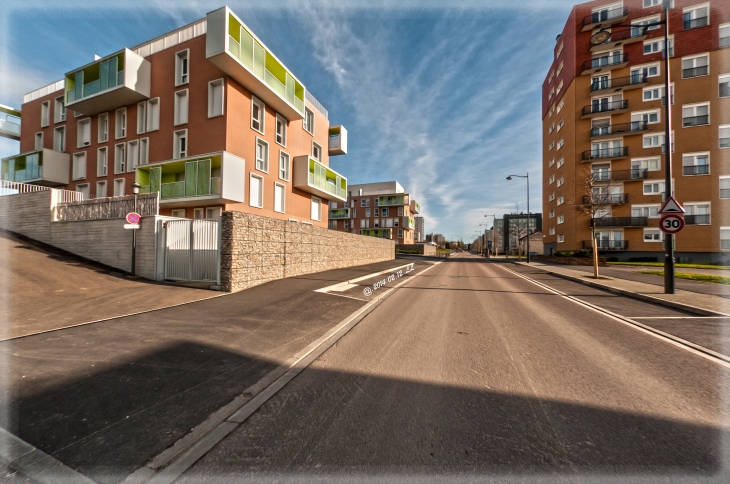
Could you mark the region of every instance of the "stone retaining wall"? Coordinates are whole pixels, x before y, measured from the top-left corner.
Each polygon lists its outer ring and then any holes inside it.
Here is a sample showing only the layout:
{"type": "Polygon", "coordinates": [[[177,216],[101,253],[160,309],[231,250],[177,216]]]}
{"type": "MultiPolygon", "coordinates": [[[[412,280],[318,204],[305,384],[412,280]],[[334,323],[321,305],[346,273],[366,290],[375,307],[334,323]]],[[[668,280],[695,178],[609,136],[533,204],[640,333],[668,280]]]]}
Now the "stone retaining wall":
{"type": "MultiPolygon", "coordinates": [[[[572,265],[593,266],[593,257],[562,257],[554,256],[534,255],[530,257],[537,261],[554,263],[568,265],[572,265]]],[[[607,266],[606,259],[605,257],[598,257],[599,266],[607,266]]]]}
{"type": "Polygon", "coordinates": [[[428,244],[396,244],[396,251],[403,251],[404,253],[408,253],[414,251],[420,254],[430,256],[436,256],[436,246],[428,244]]]}
{"type": "Polygon", "coordinates": [[[293,276],[395,259],[395,245],[392,240],[363,236],[292,222],[240,212],[224,212],[221,219],[221,290],[235,292],[274,280],[293,276]]]}

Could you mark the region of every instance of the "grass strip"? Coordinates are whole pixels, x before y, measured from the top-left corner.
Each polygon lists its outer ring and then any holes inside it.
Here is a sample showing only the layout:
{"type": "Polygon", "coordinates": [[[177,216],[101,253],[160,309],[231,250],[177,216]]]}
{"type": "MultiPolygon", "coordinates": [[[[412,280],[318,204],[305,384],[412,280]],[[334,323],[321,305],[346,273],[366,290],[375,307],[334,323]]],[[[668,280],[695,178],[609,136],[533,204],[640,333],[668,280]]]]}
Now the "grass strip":
{"type": "MultiPolygon", "coordinates": [[[[698,274],[679,272],[675,272],[675,278],[699,281],[702,282],[730,285],[730,277],[724,276],[719,276],[708,274],[698,274]]],[[[664,271],[652,271],[648,270],[646,271],[640,271],[638,273],[662,276],[664,275],[664,271]]]]}
{"type": "MultiPolygon", "coordinates": [[[[699,264],[677,263],[674,267],[680,268],[703,269],[726,270],[730,270],[730,266],[699,264]]],[[[664,262],[607,262],[608,265],[618,265],[635,266],[658,267],[664,267],[664,262]]]]}

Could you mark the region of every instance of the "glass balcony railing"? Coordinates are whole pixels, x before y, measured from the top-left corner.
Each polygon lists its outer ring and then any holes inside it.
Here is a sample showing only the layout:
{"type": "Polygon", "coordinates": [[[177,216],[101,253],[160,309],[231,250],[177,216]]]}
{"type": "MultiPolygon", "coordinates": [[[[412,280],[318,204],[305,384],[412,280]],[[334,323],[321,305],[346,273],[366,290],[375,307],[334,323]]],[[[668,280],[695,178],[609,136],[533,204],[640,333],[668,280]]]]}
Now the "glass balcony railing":
{"type": "Polygon", "coordinates": [[[20,111],[1,105],[0,106],[0,136],[16,140],[19,140],[21,127],[21,115],[20,111]]]}
{"type": "Polygon", "coordinates": [[[392,228],[375,228],[373,229],[360,229],[360,235],[375,237],[387,239],[392,239],[392,228]]]}
{"type": "Polygon", "coordinates": [[[348,208],[340,208],[336,209],[330,209],[329,212],[329,219],[346,219],[350,218],[350,209],[348,208]]]}
{"type": "Polygon", "coordinates": [[[66,106],[84,98],[92,96],[104,91],[110,90],[124,84],[124,72],[125,52],[124,51],[112,57],[89,65],[79,70],[66,75],[66,106]]]}
{"type": "Polygon", "coordinates": [[[402,220],[402,228],[409,229],[415,229],[415,219],[412,218],[407,216],[404,216],[402,220]]]}
{"type": "Polygon", "coordinates": [[[387,195],[383,196],[376,197],[376,206],[396,206],[409,204],[408,203],[407,195],[387,195]]]}
{"type": "Polygon", "coordinates": [[[28,182],[42,179],[43,175],[43,151],[37,151],[14,157],[3,159],[0,171],[0,177],[3,181],[18,182],[28,182]]]}

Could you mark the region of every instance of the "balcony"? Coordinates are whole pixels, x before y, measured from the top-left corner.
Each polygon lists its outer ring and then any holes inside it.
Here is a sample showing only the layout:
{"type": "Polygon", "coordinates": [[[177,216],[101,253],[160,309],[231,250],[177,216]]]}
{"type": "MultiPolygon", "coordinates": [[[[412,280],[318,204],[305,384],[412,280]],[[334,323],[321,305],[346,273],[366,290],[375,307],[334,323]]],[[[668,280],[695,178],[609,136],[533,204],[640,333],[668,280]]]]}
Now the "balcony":
{"type": "Polygon", "coordinates": [[[405,217],[402,217],[402,222],[401,224],[403,229],[415,229],[415,219],[407,216],[403,216],[405,217]]]}
{"type": "Polygon", "coordinates": [[[582,162],[597,160],[608,160],[624,158],[629,156],[628,151],[628,147],[615,147],[611,148],[587,150],[582,153],[582,162]]]}
{"type": "Polygon", "coordinates": [[[682,118],[682,123],[683,127],[692,127],[705,125],[709,125],[709,115],[700,115],[702,116],[686,117],[682,118]]]}
{"type": "Polygon", "coordinates": [[[70,162],[70,154],[47,149],[42,149],[4,158],[1,160],[0,177],[3,181],[19,182],[48,187],[55,187],[69,184],[70,162]]]}
{"type": "Polygon", "coordinates": [[[639,180],[648,178],[648,169],[634,169],[630,170],[615,170],[611,171],[605,170],[596,171],[592,172],[592,177],[593,181],[607,182],[618,181],[622,181],[639,180]]]}
{"type": "Polygon", "coordinates": [[[344,202],[347,200],[347,179],[323,164],[308,156],[299,156],[294,158],[293,175],[293,187],[328,200],[336,200],[344,202]]]}
{"type": "Polygon", "coordinates": [[[694,19],[683,19],[683,30],[689,30],[704,27],[708,25],[708,17],[702,17],[694,19]]]}
{"type": "Polygon", "coordinates": [[[581,119],[586,119],[605,115],[607,112],[611,115],[618,114],[628,111],[629,107],[628,100],[621,100],[619,101],[607,102],[601,103],[597,102],[582,108],[582,114],[581,119]]]}
{"type": "Polygon", "coordinates": [[[710,214],[701,214],[699,215],[684,215],[685,225],[710,225],[710,214]]]}
{"type": "Polygon", "coordinates": [[[218,152],[209,154],[138,166],[136,170],[136,181],[143,186],[141,193],[160,192],[160,206],[164,208],[197,207],[230,203],[240,203],[245,201],[245,160],[226,152],[218,152]]]}
{"type": "Polygon", "coordinates": [[[643,227],[648,226],[648,217],[603,217],[605,218],[591,219],[591,226],[601,227],[605,227],[609,226],[614,227],[643,227]]]}
{"type": "Polygon", "coordinates": [[[240,19],[227,7],[223,7],[207,14],[206,57],[215,65],[272,108],[290,121],[304,119],[304,110],[305,88],[293,75],[264,45],[240,19]]]}
{"type": "Polygon", "coordinates": [[[21,112],[6,106],[0,104],[0,137],[3,137],[18,141],[20,140],[21,118],[21,112]]]}
{"type": "Polygon", "coordinates": [[[83,67],[70,72],[65,75],[65,85],[66,107],[84,115],[94,115],[139,102],[150,98],[150,81],[151,65],[149,61],[128,49],[116,53],[91,63],[83,67]]]}
{"type": "Polygon", "coordinates": [[[603,56],[585,61],[582,65],[582,70],[581,75],[588,75],[600,72],[606,72],[625,67],[628,63],[628,54],[618,54],[614,55],[603,56]]]}
{"type": "Polygon", "coordinates": [[[398,195],[390,195],[380,196],[376,198],[376,205],[381,207],[386,206],[399,206],[409,204],[408,195],[404,194],[400,194],[398,195]]]}
{"type": "Polygon", "coordinates": [[[684,79],[703,76],[707,76],[709,72],[709,66],[699,66],[694,68],[682,69],[682,78],[684,79]]]}
{"type": "Polygon", "coordinates": [[[709,165],[690,165],[682,167],[682,172],[684,176],[707,175],[709,175],[709,165]]]}
{"type": "Polygon", "coordinates": [[[648,130],[648,123],[636,121],[634,122],[598,127],[593,127],[590,132],[590,139],[594,140],[597,139],[619,136],[626,136],[635,134],[639,134],[648,130]]]}
{"type": "Polygon", "coordinates": [[[629,199],[629,194],[625,193],[610,193],[606,194],[597,195],[589,196],[582,196],[582,204],[585,205],[615,205],[628,203],[629,199]]]}
{"type": "Polygon", "coordinates": [[[419,214],[421,210],[420,204],[416,201],[411,199],[410,202],[410,209],[411,213],[415,214],[419,214]]]}
{"type": "MultiPolygon", "coordinates": [[[[625,240],[597,239],[598,250],[628,250],[629,246],[629,241],[625,240]]],[[[582,249],[593,249],[593,240],[583,240],[582,243],[582,249]]]]}
{"type": "Polygon", "coordinates": [[[372,229],[360,229],[359,234],[366,236],[375,237],[387,239],[392,239],[392,230],[394,229],[388,228],[376,228],[372,229]]]}
{"type": "Polygon", "coordinates": [[[583,18],[581,31],[584,32],[596,29],[603,29],[624,21],[628,18],[628,7],[617,7],[612,9],[595,12],[583,18]]]}
{"type": "Polygon", "coordinates": [[[339,208],[337,209],[329,209],[329,218],[330,220],[337,219],[349,219],[350,217],[350,209],[348,208],[339,208]]]}
{"type": "Polygon", "coordinates": [[[648,85],[647,76],[633,75],[632,76],[628,76],[610,79],[603,81],[598,79],[594,79],[590,87],[591,95],[610,94],[626,90],[641,88],[648,85]]]}
{"type": "Polygon", "coordinates": [[[343,126],[339,125],[337,126],[333,126],[329,128],[329,141],[328,152],[329,156],[347,155],[347,130],[343,126]]]}
{"type": "Polygon", "coordinates": [[[611,32],[610,38],[605,42],[601,44],[591,46],[590,52],[594,54],[617,49],[628,44],[644,41],[647,37],[647,30],[644,28],[628,28],[615,32],[611,32]]]}

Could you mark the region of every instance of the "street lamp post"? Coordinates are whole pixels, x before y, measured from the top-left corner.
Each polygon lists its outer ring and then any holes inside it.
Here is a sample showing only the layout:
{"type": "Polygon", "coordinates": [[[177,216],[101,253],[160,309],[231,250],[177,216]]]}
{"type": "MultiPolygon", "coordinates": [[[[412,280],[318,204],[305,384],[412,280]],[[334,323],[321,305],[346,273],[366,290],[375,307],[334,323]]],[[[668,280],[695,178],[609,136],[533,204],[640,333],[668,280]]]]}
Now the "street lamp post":
{"type": "MultiPolygon", "coordinates": [[[[131,276],[134,277],[136,276],[136,235],[137,231],[132,229],[133,237],[132,249],[131,266],[131,276]]],[[[133,212],[137,213],[137,202],[139,191],[142,186],[135,181],[135,182],[129,185],[132,189],[134,199],[133,206],[133,212]]]]}
{"type": "MultiPolygon", "coordinates": [[[[494,223],[493,222],[492,235],[492,250],[494,250],[495,244],[494,225],[496,225],[496,214],[485,214],[484,217],[489,217],[489,216],[493,217],[494,223]]],[[[491,256],[491,251],[487,248],[486,254],[488,257],[491,256]]],[[[480,224],[481,227],[482,225],[487,227],[489,226],[488,222],[487,224],[480,224]]],[[[485,238],[485,246],[486,244],[486,236],[485,238]]],[[[489,229],[485,228],[485,233],[487,229],[488,230],[489,229]]]]}
{"type": "MultiPolygon", "coordinates": [[[[529,265],[530,261],[530,229],[529,225],[530,219],[529,198],[529,171],[525,176],[519,175],[511,175],[506,178],[508,180],[512,180],[512,176],[517,177],[525,178],[527,183],[527,244],[527,254],[526,261],[529,265]]],[[[519,223],[518,225],[518,244],[519,242],[519,223]]]]}

